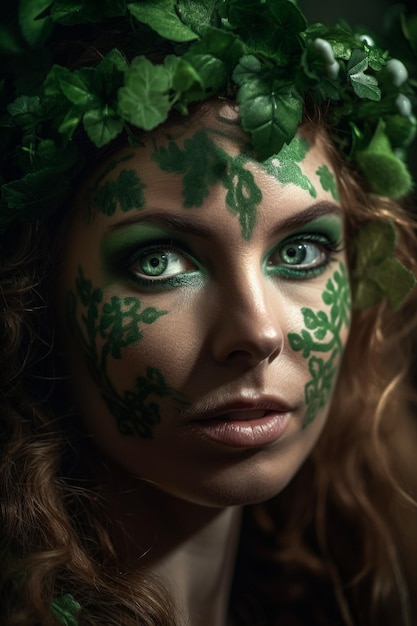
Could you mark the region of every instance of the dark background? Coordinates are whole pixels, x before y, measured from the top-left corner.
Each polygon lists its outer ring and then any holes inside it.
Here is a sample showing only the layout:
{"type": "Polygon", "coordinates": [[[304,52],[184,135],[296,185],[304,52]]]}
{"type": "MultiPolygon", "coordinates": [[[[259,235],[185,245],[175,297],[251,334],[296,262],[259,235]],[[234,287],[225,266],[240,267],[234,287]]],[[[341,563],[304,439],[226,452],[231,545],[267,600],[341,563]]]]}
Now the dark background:
{"type": "Polygon", "coordinates": [[[340,18],[344,18],[353,26],[365,26],[376,32],[380,32],[383,25],[383,17],[386,9],[396,4],[402,4],[409,11],[417,12],[417,0],[405,0],[401,2],[396,2],[390,0],[298,0],[299,7],[305,14],[310,22],[322,22],[327,25],[334,25],[340,18]]]}

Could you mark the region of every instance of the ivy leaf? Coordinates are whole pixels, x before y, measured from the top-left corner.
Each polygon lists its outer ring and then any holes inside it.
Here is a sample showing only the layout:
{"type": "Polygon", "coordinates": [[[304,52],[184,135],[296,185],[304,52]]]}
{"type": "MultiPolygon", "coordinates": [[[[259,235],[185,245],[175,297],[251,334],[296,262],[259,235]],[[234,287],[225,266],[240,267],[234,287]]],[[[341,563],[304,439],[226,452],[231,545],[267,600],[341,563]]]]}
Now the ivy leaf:
{"type": "Polygon", "coordinates": [[[0,209],[0,224],[5,224],[12,219],[36,220],[48,216],[53,210],[67,199],[71,191],[68,178],[62,177],[59,168],[46,168],[36,172],[27,174],[20,179],[2,185],[2,205],[0,209]]]}
{"type": "Polygon", "coordinates": [[[107,107],[100,109],[94,109],[87,112],[83,117],[83,125],[89,137],[96,147],[102,147],[119,135],[123,129],[123,121],[117,116],[115,111],[113,111],[107,107]]]}
{"type": "Polygon", "coordinates": [[[192,31],[200,34],[202,30],[207,26],[218,26],[219,17],[216,9],[218,4],[218,0],[206,0],[202,3],[201,0],[181,0],[181,2],[177,4],[177,11],[179,16],[184,23],[191,28],[192,31]]]}
{"type": "Polygon", "coordinates": [[[39,17],[53,4],[53,0],[20,0],[19,4],[19,23],[21,31],[25,39],[31,46],[35,46],[44,42],[51,32],[52,24],[50,17],[39,17]]]}
{"type": "Polygon", "coordinates": [[[301,121],[303,108],[303,101],[300,95],[296,92],[292,83],[286,84],[283,80],[276,84],[271,80],[266,80],[263,75],[261,63],[254,57],[249,55],[242,57],[233,75],[233,79],[240,87],[236,98],[239,103],[243,129],[251,133],[253,144],[261,161],[279,152],[285,143],[289,143],[294,136],[301,121]]]}
{"type": "Polygon", "coordinates": [[[118,105],[119,111],[123,118],[130,123],[145,130],[151,130],[166,120],[171,106],[169,91],[172,85],[173,75],[166,66],[154,65],[145,56],[133,58],[130,68],[126,71],[124,86],[118,90],[118,105]]]}
{"type": "Polygon", "coordinates": [[[416,284],[416,280],[413,273],[394,257],[397,241],[395,227],[389,219],[379,222],[371,222],[360,229],[355,244],[356,256],[356,265],[354,273],[354,291],[353,304],[355,309],[364,309],[377,303],[386,296],[391,307],[396,310],[408,296],[416,284]]]}
{"type": "Polygon", "coordinates": [[[51,16],[54,21],[64,25],[72,25],[85,23],[98,22],[108,19],[126,15],[126,4],[124,0],[54,0],[51,12],[51,16]]]}
{"type": "Polygon", "coordinates": [[[368,57],[365,51],[355,49],[352,53],[351,57],[347,65],[347,73],[355,93],[358,97],[375,101],[379,101],[381,98],[381,91],[378,86],[378,82],[375,77],[364,73],[368,68],[368,57]]]}
{"type": "Polygon", "coordinates": [[[176,12],[174,0],[143,0],[140,2],[129,3],[127,7],[130,13],[140,22],[146,24],[161,36],[172,41],[179,42],[188,42],[197,39],[197,34],[192,31],[186,24],[184,24],[176,12]]]}
{"type": "Polygon", "coordinates": [[[70,594],[66,594],[52,600],[50,608],[51,612],[62,626],[78,626],[77,613],[81,610],[81,606],[70,594]]]}
{"type": "Polygon", "coordinates": [[[206,28],[200,41],[192,45],[184,57],[195,69],[200,77],[205,89],[212,89],[215,91],[227,82],[228,75],[235,66],[242,55],[244,51],[243,43],[233,33],[212,27],[213,28],[206,28]]]}
{"type": "Polygon", "coordinates": [[[36,96],[31,97],[29,96],[20,96],[7,106],[7,112],[12,116],[14,123],[22,128],[26,132],[33,131],[42,118],[42,107],[40,98],[36,96]]]}
{"type": "Polygon", "coordinates": [[[225,13],[231,24],[236,28],[246,43],[248,52],[272,59],[280,65],[285,64],[294,52],[301,49],[298,35],[305,29],[306,25],[305,19],[294,3],[284,0],[271,0],[267,3],[260,0],[247,2],[242,2],[238,0],[231,0],[227,5],[225,13]]]}

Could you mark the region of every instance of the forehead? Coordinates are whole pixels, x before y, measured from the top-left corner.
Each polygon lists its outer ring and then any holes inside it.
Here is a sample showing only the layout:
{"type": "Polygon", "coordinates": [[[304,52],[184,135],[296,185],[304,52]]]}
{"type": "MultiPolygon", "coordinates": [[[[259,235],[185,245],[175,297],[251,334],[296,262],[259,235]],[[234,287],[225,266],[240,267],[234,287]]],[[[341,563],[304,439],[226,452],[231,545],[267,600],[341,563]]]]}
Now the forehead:
{"type": "Polygon", "coordinates": [[[219,188],[224,195],[223,203],[230,212],[238,216],[244,238],[249,239],[259,215],[267,220],[266,212],[261,210],[265,199],[283,203],[294,210],[301,208],[307,203],[322,200],[338,202],[336,179],[322,135],[302,127],[292,142],[267,161],[259,162],[250,145],[249,137],[241,128],[237,106],[219,101],[204,105],[193,115],[147,134],[141,147],[125,147],[116,152],[93,174],[87,180],[82,192],[82,202],[88,222],[119,220],[121,215],[135,219],[135,214],[151,211],[153,207],[170,211],[203,207],[213,211],[215,197],[219,198],[219,188]]]}

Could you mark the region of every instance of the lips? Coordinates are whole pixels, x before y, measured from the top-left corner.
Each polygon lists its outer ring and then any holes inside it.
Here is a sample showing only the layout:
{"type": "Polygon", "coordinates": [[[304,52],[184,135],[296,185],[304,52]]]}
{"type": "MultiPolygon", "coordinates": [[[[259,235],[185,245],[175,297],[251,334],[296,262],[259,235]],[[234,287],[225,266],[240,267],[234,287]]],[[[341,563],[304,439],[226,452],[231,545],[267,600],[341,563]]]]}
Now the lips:
{"type": "Polygon", "coordinates": [[[213,442],[231,447],[244,448],[260,447],[267,446],[274,443],[284,435],[291,417],[295,409],[288,404],[274,397],[265,397],[249,400],[240,398],[208,408],[207,406],[193,415],[189,425],[193,432],[213,442]]]}

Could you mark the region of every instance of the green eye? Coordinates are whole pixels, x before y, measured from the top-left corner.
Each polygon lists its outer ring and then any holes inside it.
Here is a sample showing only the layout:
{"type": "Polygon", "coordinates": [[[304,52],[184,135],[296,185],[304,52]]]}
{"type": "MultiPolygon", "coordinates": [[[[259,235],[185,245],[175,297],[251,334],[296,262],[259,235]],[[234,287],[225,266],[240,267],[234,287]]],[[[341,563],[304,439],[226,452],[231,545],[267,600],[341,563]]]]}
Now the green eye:
{"type": "Polygon", "coordinates": [[[142,270],[143,274],[148,275],[153,277],[162,275],[165,271],[169,264],[169,260],[167,252],[161,252],[159,253],[153,253],[146,256],[140,260],[139,265],[140,269],[142,270]]]}
{"type": "Polygon", "coordinates": [[[172,277],[182,273],[194,270],[195,266],[189,258],[173,250],[165,249],[158,249],[142,253],[136,262],[131,265],[131,270],[137,277],[142,278],[162,279],[172,277]]]}
{"type": "Polygon", "coordinates": [[[279,249],[278,253],[283,264],[292,266],[305,265],[314,265],[324,260],[324,251],[320,249],[318,245],[310,243],[288,243],[279,249]]]}
{"type": "Polygon", "coordinates": [[[333,260],[333,254],[339,252],[338,243],[334,241],[325,235],[313,233],[305,233],[284,241],[279,244],[269,255],[266,262],[266,268],[269,274],[282,276],[286,278],[303,279],[314,277],[325,271],[328,266],[333,260]]]}

